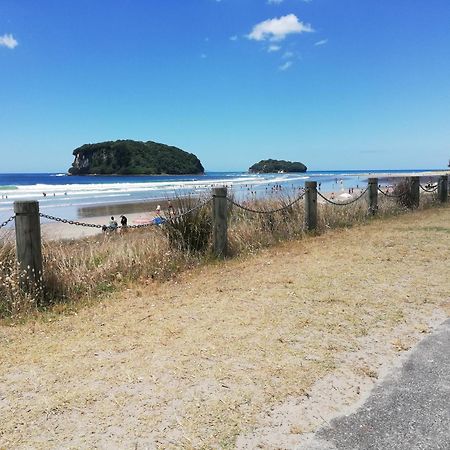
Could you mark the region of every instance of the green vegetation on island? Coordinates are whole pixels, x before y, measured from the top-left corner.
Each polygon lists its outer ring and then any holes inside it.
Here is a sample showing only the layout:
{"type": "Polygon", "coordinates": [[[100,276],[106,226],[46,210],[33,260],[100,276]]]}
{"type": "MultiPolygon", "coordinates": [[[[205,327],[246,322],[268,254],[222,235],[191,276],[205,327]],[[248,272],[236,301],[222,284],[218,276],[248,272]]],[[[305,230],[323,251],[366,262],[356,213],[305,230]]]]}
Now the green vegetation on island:
{"type": "Polygon", "coordinates": [[[199,159],[193,154],[182,150],[176,147],[150,141],[146,142],[127,140],[118,140],[92,144],[86,144],[72,151],[75,159],[68,173],[72,175],[154,175],[165,174],[172,175],[195,174],[204,174],[204,169],[199,159]]]}
{"type": "Polygon", "coordinates": [[[267,159],[269,160],[261,160],[260,162],[253,165],[249,168],[249,173],[272,173],[287,172],[285,173],[294,172],[307,172],[307,167],[303,163],[299,162],[294,162],[282,160],[267,159]]]}

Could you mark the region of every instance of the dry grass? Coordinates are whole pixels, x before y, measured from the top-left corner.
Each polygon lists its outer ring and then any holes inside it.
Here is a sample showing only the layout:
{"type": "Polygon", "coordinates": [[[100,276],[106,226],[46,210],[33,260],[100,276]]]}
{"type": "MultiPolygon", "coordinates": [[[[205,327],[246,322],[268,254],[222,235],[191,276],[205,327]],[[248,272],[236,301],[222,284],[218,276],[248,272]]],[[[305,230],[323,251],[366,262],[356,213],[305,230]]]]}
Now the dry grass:
{"type": "MultiPolygon", "coordinates": [[[[106,235],[70,241],[54,241],[44,242],[43,250],[44,264],[44,297],[38,289],[35,295],[24,295],[19,288],[20,278],[15,262],[14,247],[6,242],[0,249],[0,317],[25,317],[32,313],[64,304],[71,308],[76,302],[84,302],[121,289],[136,281],[145,284],[157,280],[167,280],[186,269],[210,261],[211,207],[207,206],[164,228],[153,227],[143,230],[132,230],[122,235],[106,235]]],[[[250,254],[280,242],[303,238],[304,209],[303,200],[286,209],[272,214],[257,214],[246,212],[234,206],[229,207],[229,244],[230,256],[250,254]]],[[[372,221],[366,201],[362,200],[349,206],[319,205],[319,234],[334,228],[344,228],[372,221]]],[[[258,201],[252,200],[245,203],[253,209],[268,211],[289,205],[296,195],[284,195],[258,201]]],[[[407,209],[394,200],[381,197],[378,217],[384,217],[404,213],[407,209]]],[[[190,210],[194,205],[195,199],[185,198],[176,202],[182,211],[190,210]]],[[[435,195],[422,195],[421,209],[436,205],[435,195]]]]}
{"type": "MultiPolygon", "coordinates": [[[[198,263],[197,255],[172,247],[159,228],[153,227],[150,229],[140,230],[119,235],[107,235],[71,241],[51,241],[43,243],[43,262],[45,270],[45,302],[40,309],[60,303],[72,303],[84,299],[98,297],[134,282],[148,283],[154,279],[163,280],[170,278],[173,274],[198,263]]],[[[5,244],[2,249],[4,257],[0,267],[3,283],[0,289],[0,317],[14,317],[26,315],[39,309],[39,297],[23,296],[19,288],[19,275],[14,262],[14,250],[10,244],[5,244]]]]}
{"type": "MultiPolygon", "coordinates": [[[[237,435],[257,426],[259,414],[290,398],[301,398],[317,380],[335,369],[346,352],[360,354],[373,334],[379,335],[378,348],[406,349],[437,309],[449,302],[450,280],[448,270],[435,262],[450,259],[450,209],[446,207],[377,221],[363,227],[335,231],[261,251],[258,255],[196,268],[169,282],[134,286],[72,316],[46,316],[25,325],[0,328],[2,355],[0,370],[1,393],[0,398],[0,447],[13,448],[84,447],[233,448],[237,435]],[[407,334],[398,339],[395,331],[401,326],[407,334]]],[[[372,359],[366,356],[352,369],[370,379],[377,375],[377,368],[371,367],[372,359]]]]}

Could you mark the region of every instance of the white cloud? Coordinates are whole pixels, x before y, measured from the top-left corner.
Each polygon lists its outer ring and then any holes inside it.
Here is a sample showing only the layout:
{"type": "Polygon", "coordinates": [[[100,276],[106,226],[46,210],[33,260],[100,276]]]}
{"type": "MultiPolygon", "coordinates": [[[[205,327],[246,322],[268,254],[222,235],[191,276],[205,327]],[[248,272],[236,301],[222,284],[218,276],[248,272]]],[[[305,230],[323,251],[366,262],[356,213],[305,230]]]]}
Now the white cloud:
{"type": "Polygon", "coordinates": [[[322,40],[318,41],[313,45],[317,46],[321,46],[324,45],[328,43],[328,39],[324,39],[322,40]]]}
{"type": "Polygon", "coordinates": [[[236,35],[234,35],[230,37],[230,40],[233,41],[237,41],[238,40],[238,36],[236,35]]]}
{"type": "Polygon", "coordinates": [[[269,53],[276,52],[280,50],[281,50],[281,46],[273,44],[269,46],[267,50],[269,53]]]}
{"type": "Polygon", "coordinates": [[[294,55],[294,53],[290,51],[286,51],[283,55],[282,58],[285,59],[289,59],[293,57],[294,55]]]}
{"type": "Polygon", "coordinates": [[[248,39],[260,41],[268,39],[272,41],[280,41],[285,39],[288,34],[310,32],[314,31],[310,24],[305,24],[299,21],[296,15],[292,14],[287,15],[279,18],[269,19],[254,26],[252,31],[248,36],[247,34],[248,39]]]}
{"type": "Polygon", "coordinates": [[[293,64],[292,61],[286,61],[283,65],[279,66],[279,70],[284,71],[288,70],[292,65],[293,64]]]}
{"type": "Polygon", "coordinates": [[[18,44],[17,40],[11,35],[13,34],[5,34],[2,36],[0,36],[0,46],[4,46],[10,49],[14,49],[18,44]]]}

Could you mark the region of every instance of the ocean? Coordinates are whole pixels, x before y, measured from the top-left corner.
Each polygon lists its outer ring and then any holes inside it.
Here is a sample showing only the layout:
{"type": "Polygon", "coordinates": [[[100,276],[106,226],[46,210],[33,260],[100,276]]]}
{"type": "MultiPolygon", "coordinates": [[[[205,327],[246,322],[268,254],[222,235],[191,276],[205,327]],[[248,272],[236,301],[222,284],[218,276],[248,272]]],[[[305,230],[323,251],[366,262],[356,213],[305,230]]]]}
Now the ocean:
{"type": "Polygon", "coordinates": [[[294,195],[296,190],[304,186],[305,181],[318,181],[323,192],[335,192],[344,191],[351,187],[365,186],[369,174],[398,174],[416,172],[419,176],[428,170],[407,170],[335,171],[309,171],[305,173],[251,174],[244,172],[209,172],[204,175],[166,176],[69,176],[63,173],[54,173],[0,174],[0,223],[13,214],[13,202],[19,200],[38,200],[43,213],[74,220],[89,216],[89,211],[101,206],[119,204],[142,204],[148,201],[164,200],[187,195],[200,195],[209,192],[212,187],[225,185],[231,188],[236,198],[242,199],[250,195],[258,197],[266,196],[274,191],[294,195]]]}

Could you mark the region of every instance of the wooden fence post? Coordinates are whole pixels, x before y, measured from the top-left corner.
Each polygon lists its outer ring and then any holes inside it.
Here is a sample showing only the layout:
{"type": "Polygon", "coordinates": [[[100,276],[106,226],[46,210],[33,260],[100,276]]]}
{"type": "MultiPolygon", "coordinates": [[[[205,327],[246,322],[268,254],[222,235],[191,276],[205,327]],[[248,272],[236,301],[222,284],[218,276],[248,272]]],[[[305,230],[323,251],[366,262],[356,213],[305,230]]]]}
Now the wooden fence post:
{"type": "Polygon", "coordinates": [[[40,225],[39,206],[38,201],[14,201],[15,223],[16,245],[16,256],[21,274],[21,288],[28,292],[32,292],[42,288],[42,278],[43,274],[40,225]]]}
{"type": "Polygon", "coordinates": [[[317,228],[317,182],[313,181],[306,181],[305,184],[305,229],[308,231],[315,231],[317,228]]]}
{"type": "Polygon", "coordinates": [[[378,178],[369,178],[368,181],[368,186],[369,212],[373,215],[377,214],[378,209],[378,178]]]}
{"type": "Polygon", "coordinates": [[[216,257],[222,258],[227,255],[227,187],[221,188],[213,188],[213,250],[216,257]]]}
{"type": "Polygon", "coordinates": [[[440,202],[445,204],[448,200],[448,187],[449,179],[448,175],[441,175],[438,181],[438,197],[440,202]]]}
{"type": "Polygon", "coordinates": [[[414,208],[418,208],[420,203],[420,177],[416,176],[412,177],[410,177],[410,187],[411,203],[411,207],[414,208]]]}

